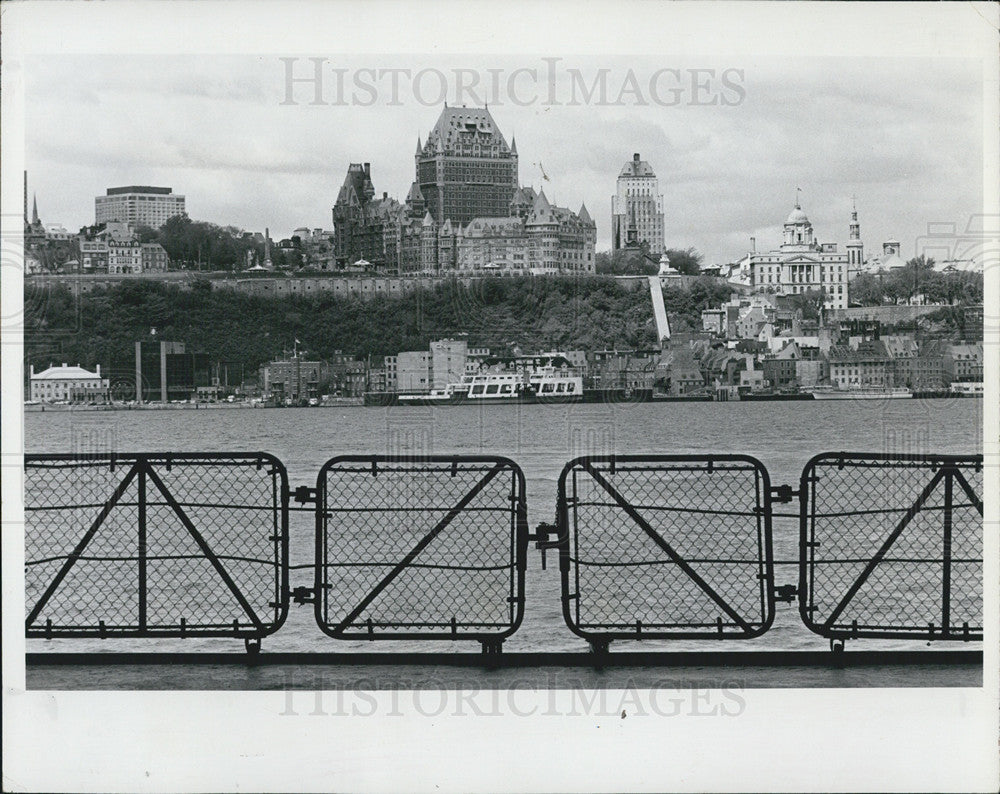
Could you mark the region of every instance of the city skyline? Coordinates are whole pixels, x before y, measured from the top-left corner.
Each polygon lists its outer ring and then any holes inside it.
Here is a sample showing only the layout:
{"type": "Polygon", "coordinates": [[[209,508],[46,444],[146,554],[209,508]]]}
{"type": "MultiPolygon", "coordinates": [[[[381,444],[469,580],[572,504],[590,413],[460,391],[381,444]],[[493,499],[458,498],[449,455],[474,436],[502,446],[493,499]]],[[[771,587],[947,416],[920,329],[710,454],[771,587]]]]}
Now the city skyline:
{"type": "MultiPolygon", "coordinates": [[[[982,207],[981,77],[976,63],[962,59],[765,59],[750,63],[691,63],[709,83],[729,70],[729,90],[716,105],[659,106],[643,95],[618,93],[623,105],[568,104],[572,81],[565,69],[556,75],[563,104],[521,107],[504,97],[490,108],[505,135],[518,141],[520,183],[544,189],[550,201],[574,206],[584,201],[597,223],[599,251],[611,248],[611,198],[622,163],[639,150],[656,171],[663,191],[666,247],[696,247],[709,263],[733,261],[745,254],[755,236],[758,248],[770,248],[781,240],[781,224],[798,197],[822,241],[847,242],[852,200],[856,196],[866,257],[891,238],[902,240],[904,257],[913,255],[915,242],[934,221],[963,225],[982,207]]],[[[287,85],[288,65],[277,58],[216,57],[189,59],[137,56],[125,59],[87,56],[47,59],[28,77],[26,110],[29,193],[38,196],[41,219],[74,230],[93,221],[93,199],[110,187],[126,184],[168,185],[187,198],[190,218],[257,231],[270,227],[275,238],[288,237],[296,226],[328,228],[343,173],[351,162],[370,162],[375,189],[402,200],[412,180],[413,146],[439,115],[443,104],[422,103],[414,96],[378,95],[371,107],[311,103],[311,84],[287,85]],[[79,126],[45,124],[56,108],[80,120],[79,126]]],[[[441,72],[489,63],[509,74],[520,68],[545,69],[544,58],[441,58],[432,65],[419,59],[381,58],[387,69],[435,69],[441,72]]],[[[606,65],[566,58],[569,73],[575,68],[590,81],[606,67],[614,97],[623,75],[635,74],[640,85],[664,66],[657,59],[611,59],[606,65]]],[[[299,81],[312,66],[307,58],[293,59],[292,74],[299,81]]],[[[357,70],[372,63],[356,57],[336,62],[357,70]]],[[[483,98],[467,90],[461,98],[483,98]]]]}

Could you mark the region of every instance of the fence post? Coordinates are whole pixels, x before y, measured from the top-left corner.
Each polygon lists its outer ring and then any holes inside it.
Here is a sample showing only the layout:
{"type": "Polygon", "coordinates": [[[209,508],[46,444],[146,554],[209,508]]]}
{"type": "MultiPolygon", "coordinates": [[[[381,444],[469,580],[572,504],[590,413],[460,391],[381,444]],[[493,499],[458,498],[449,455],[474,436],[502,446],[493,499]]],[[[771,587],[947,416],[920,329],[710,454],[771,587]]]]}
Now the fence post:
{"type": "Polygon", "coordinates": [[[147,508],[146,489],[147,475],[146,468],[149,462],[141,461],[138,465],[139,470],[138,483],[138,495],[137,499],[138,507],[138,619],[139,631],[144,632],[147,628],[147,508]]]}
{"type": "Polygon", "coordinates": [[[942,635],[947,636],[950,632],[950,599],[951,577],[952,539],[953,488],[953,469],[949,468],[945,471],[944,486],[943,544],[942,563],[942,635]]]}

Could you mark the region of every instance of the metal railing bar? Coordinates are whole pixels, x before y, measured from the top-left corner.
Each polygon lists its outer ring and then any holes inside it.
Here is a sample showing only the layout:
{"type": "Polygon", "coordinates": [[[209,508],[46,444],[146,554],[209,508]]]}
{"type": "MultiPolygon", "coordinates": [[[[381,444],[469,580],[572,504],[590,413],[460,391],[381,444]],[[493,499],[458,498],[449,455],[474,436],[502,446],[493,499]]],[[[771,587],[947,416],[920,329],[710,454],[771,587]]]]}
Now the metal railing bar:
{"type": "MultiPolygon", "coordinates": [[[[578,565],[590,567],[636,567],[662,565],[677,565],[676,561],[672,559],[627,561],[621,562],[589,561],[578,557],[570,556],[569,560],[578,565]]],[[[697,558],[685,557],[684,560],[688,563],[711,564],[736,564],[757,567],[759,563],[758,557],[744,559],[726,558],[697,558]]]]}
{"type": "MultiPolygon", "coordinates": [[[[139,555],[125,556],[101,556],[81,555],[75,559],[81,562],[135,562],[140,559],[139,555]]],[[[236,555],[216,554],[217,559],[253,563],[275,567],[279,565],[278,561],[271,559],[261,559],[236,555]]],[[[185,560],[207,560],[206,555],[182,554],[176,555],[146,555],[144,559],[148,561],[185,560]]],[[[35,560],[25,561],[24,565],[27,566],[43,564],[69,558],[69,555],[59,555],[35,560]]]]}
{"type": "MultiPolygon", "coordinates": [[[[817,518],[836,518],[867,515],[895,514],[903,512],[909,508],[900,506],[889,508],[848,511],[838,512],[825,512],[815,511],[813,515],[817,518]]],[[[949,506],[944,504],[938,505],[925,505],[920,512],[932,512],[954,510],[962,508],[973,507],[978,508],[981,506],[973,503],[962,503],[949,506]]]]}
{"type": "MultiPolygon", "coordinates": [[[[428,569],[470,571],[494,571],[507,570],[516,567],[515,563],[477,566],[418,563],[409,563],[409,568],[421,568],[428,569]]],[[[329,562],[318,565],[313,564],[298,567],[318,567],[322,569],[341,568],[390,567],[396,565],[399,561],[386,561],[384,562],[329,562]]]]}
{"type": "MultiPolygon", "coordinates": [[[[688,507],[675,507],[663,505],[653,505],[633,504],[634,509],[656,512],[662,512],[705,515],[725,516],[747,518],[751,518],[757,516],[752,508],[745,511],[717,510],[688,507]]],[[[590,507],[620,507],[617,502],[600,502],[582,501],[573,506],[577,508],[590,507]]]]}

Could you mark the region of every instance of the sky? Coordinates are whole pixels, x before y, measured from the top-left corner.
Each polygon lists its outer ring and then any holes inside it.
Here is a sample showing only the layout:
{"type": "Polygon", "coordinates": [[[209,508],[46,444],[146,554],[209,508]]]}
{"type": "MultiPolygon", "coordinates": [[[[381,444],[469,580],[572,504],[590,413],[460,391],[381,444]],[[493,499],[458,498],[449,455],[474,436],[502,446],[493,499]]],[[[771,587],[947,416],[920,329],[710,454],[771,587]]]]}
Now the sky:
{"type": "Polygon", "coordinates": [[[930,224],[954,224],[961,230],[983,205],[982,83],[980,62],[963,58],[863,57],[676,59],[665,56],[564,55],[320,56],[320,104],[315,104],[316,81],[289,84],[287,78],[315,78],[315,62],[294,56],[52,55],[27,59],[25,116],[29,201],[36,194],[41,220],[75,230],[94,221],[94,197],[117,185],[166,185],[185,197],[190,218],[288,237],[297,226],[332,228],[331,209],[350,162],[370,162],[375,190],[403,200],[414,176],[416,138],[426,139],[443,103],[475,105],[485,100],[506,140],[517,137],[520,183],[544,189],[550,201],[577,211],[584,202],[598,226],[598,250],[610,248],[612,195],[618,173],[635,151],[651,164],[661,182],[667,247],[697,247],[709,264],[735,261],[748,250],[752,236],[761,251],[780,244],[782,223],[799,197],[820,241],[845,243],[854,196],[868,255],[895,237],[907,258],[919,250],[930,224]]]}

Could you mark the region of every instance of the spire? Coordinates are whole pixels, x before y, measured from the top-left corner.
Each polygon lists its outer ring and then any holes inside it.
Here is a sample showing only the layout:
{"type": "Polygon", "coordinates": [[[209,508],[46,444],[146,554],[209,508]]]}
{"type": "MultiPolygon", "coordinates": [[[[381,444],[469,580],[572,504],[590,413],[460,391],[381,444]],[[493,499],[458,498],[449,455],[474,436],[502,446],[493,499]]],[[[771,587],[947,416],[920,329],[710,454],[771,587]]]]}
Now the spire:
{"type": "Polygon", "coordinates": [[[511,154],[517,154],[516,140],[516,136],[512,136],[512,140],[510,150],[511,150],[511,154]]]}
{"type": "Polygon", "coordinates": [[[856,197],[852,197],[852,206],[851,221],[849,227],[850,240],[855,241],[860,240],[860,225],[858,219],[856,204],[856,197]]]}
{"type": "Polygon", "coordinates": [[[593,221],[584,203],[583,203],[578,214],[579,219],[584,223],[592,225],[593,221]]]}
{"type": "Polygon", "coordinates": [[[422,151],[421,140],[419,135],[418,135],[416,147],[416,155],[420,155],[422,151]]]}
{"type": "Polygon", "coordinates": [[[39,225],[39,219],[37,207],[37,198],[36,194],[33,194],[32,225],[39,225]]]}

